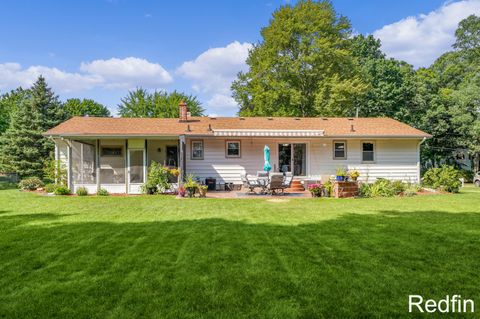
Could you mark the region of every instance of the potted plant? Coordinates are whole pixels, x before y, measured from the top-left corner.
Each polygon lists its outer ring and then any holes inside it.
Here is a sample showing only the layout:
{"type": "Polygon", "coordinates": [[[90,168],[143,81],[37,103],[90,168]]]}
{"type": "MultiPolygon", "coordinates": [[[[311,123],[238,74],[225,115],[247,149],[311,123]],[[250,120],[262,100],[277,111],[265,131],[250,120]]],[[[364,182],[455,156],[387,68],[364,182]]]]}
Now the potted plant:
{"type": "Polygon", "coordinates": [[[330,197],[333,192],[333,184],[330,180],[323,184],[323,196],[326,197],[330,197]]]}
{"type": "Polygon", "coordinates": [[[186,181],[184,185],[185,188],[187,192],[189,198],[195,197],[194,196],[196,191],[199,185],[198,184],[194,179],[196,178],[191,174],[188,174],[186,177],[186,181]]]}
{"type": "Polygon", "coordinates": [[[321,197],[322,191],[323,190],[323,186],[320,184],[310,184],[309,186],[308,184],[308,189],[313,197],[321,197]]]}
{"type": "Polygon", "coordinates": [[[178,196],[181,197],[185,197],[186,193],[186,189],[182,186],[181,185],[178,189],[178,196]]]}
{"type": "Polygon", "coordinates": [[[344,181],[347,175],[347,171],[343,168],[338,168],[336,174],[336,180],[339,181],[344,181]]]}
{"type": "Polygon", "coordinates": [[[349,175],[348,173],[349,177],[353,180],[351,181],[357,181],[357,180],[360,175],[359,171],[355,170],[349,171],[349,175]]]}
{"type": "Polygon", "coordinates": [[[150,195],[156,194],[158,190],[158,188],[155,182],[151,180],[149,180],[141,186],[141,189],[142,193],[150,195]]]}
{"type": "Polygon", "coordinates": [[[199,197],[203,197],[202,198],[206,197],[207,192],[208,188],[208,186],[206,185],[199,185],[198,187],[199,197]]]}

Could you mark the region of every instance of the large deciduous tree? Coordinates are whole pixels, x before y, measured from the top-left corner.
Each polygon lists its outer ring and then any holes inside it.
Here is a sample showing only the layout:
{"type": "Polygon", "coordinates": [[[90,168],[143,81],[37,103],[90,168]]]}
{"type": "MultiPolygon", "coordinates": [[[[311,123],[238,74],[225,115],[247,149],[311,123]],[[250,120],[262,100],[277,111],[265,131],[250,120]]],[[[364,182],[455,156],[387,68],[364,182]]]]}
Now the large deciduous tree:
{"type": "Polygon", "coordinates": [[[64,104],[65,111],[69,117],[78,116],[84,116],[105,117],[110,117],[110,112],[107,107],[91,99],[85,99],[73,98],[67,100],[64,104]]]}
{"type": "Polygon", "coordinates": [[[395,118],[402,121],[411,121],[414,112],[412,101],[415,93],[414,82],[414,71],[412,67],[406,63],[391,58],[387,59],[380,49],[380,41],[370,36],[357,35],[352,40],[352,53],[359,61],[364,81],[369,84],[365,95],[359,98],[356,104],[359,110],[359,115],[370,117],[385,116],[395,118]]]}
{"type": "Polygon", "coordinates": [[[319,115],[330,116],[345,116],[354,114],[356,100],[363,95],[367,87],[359,76],[357,63],[350,50],[351,27],[349,21],[335,12],[329,1],[299,1],[295,6],[287,5],[275,11],[269,25],[261,30],[262,41],[252,48],[247,59],[249,71],[245,73],[239,73],[236,81],[232,84],[233,96],[240,106],[239,114],[245,116],[315,116],[319,115]]]}
{"type": "Polygon", "coordinates": [[[126,97],[122,99],[120,104],[118,106],[119,110],[118,112],[120,116],[125,117],[165,118],[175,118],[179,117],[179,103],[183,101],[187,104],[188,109],[192,116],[200,116],[204,115],[204,110],[200,103],[195,96],[189,95],[176,91],[169,93],[165,91],[157,91],[150,93],[144,89],[140,88],[133,91],[130,91],[126,97]]]}

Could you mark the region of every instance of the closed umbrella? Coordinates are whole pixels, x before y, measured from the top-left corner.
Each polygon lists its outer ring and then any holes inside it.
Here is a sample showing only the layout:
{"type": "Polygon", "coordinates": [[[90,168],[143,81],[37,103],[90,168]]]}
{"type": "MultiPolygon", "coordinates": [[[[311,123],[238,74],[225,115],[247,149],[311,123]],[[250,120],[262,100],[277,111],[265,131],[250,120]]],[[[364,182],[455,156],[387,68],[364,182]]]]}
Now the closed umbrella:
{"type": "Polygon", "coordinates": [[[265,161],[263,170],[269,172],[272,168],[270,164],[270,148],[266,145],[265,144],[264,151],[264,159],[265,161]]]}

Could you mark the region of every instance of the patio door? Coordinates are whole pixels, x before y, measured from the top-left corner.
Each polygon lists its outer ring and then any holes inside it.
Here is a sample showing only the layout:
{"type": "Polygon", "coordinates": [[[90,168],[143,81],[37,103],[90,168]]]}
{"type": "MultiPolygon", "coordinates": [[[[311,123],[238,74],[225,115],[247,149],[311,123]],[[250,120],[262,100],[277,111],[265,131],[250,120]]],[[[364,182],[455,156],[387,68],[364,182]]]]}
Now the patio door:
{"type": "Polygon", "coordinates": [[[145,181],[145,149],[128,149],[128,188],[129,194],[141,194],[141,186],[145,181]]]}
{"type": "Polygon", "coordinates": [[[279,170],[282,172],[292,172],[294,176],[306,176],[306,168],[307,148],[305,143],[286,143],[278,145],[278,158],[279,170]]]}

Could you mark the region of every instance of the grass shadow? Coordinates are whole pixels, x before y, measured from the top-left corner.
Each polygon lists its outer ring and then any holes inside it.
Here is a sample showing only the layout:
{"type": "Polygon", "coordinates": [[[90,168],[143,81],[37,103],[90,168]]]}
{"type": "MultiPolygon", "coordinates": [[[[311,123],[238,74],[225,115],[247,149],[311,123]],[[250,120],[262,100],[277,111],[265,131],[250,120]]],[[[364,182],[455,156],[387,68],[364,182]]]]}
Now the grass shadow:
{"type": "Polygon", "coordinates": [[[458,294],[479,301],[480,217],[475,211],[452,214],[435,211],[407,212],[386,210],[376,215],[347,214],[336,219],[296,226],[256,224],[216,219],[131,223],[84,222],[80,223],[56,223],[59,215],[45,214],[14,215],[1,217],[0,254],[0,317],[163,317],[288,318],[409,317],[407,305],[409,294],[420,294],[429,298],[440,298],[448,294],[458,294]],[[55,223],[47,227],[38,223],[49,220],[55,223]]]}

